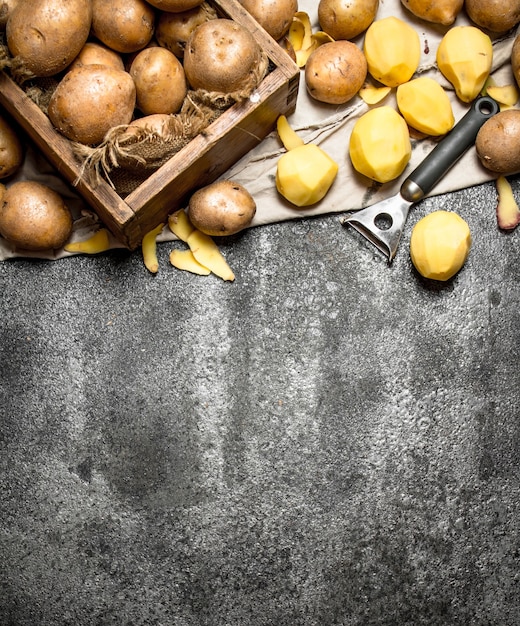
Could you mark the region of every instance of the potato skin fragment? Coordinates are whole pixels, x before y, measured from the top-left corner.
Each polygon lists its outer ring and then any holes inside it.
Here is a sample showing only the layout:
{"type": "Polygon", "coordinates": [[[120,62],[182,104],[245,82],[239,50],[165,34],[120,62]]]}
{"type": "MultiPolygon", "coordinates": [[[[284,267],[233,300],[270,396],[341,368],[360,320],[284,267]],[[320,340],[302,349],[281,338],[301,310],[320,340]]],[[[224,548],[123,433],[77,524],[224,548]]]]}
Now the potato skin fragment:
{"type": "Polygon", "coordinates": [[[87,239],[82,241],[72,242],[65,245],[64,249],[68,252],[76,253],[95,254],[106,251],[110,248],[110,240],[108,230],[104,228],[99,228],[92,236],[87,239]]]}
{"type": "Polygon", "coordinates": [[[212,271],[216,275],[226,281],[234,281],[235,277],[233,272],[212,238],[198,230],[194,230],[192,234],[188,237],[187,243],[193,255],[198,262],[212,271]]]}
{"type": "Polygon", "coordinates": [[[154,274],[158,272],[159,266],[157,255],[157,237],[161,232],[165,224],[160,224],[156,227],[144,235],[142,242],[142,252],[144,265],[150,272],[154,274]]]}
{"type": "Polygon", "coordinates": [[[187,271],[199,275],[208,275],[212,272],[196,260],[191,250],[189,249],[183,250],[175,249],[171,251],[169,258],[171,265],[178,269],[187,271]]]}

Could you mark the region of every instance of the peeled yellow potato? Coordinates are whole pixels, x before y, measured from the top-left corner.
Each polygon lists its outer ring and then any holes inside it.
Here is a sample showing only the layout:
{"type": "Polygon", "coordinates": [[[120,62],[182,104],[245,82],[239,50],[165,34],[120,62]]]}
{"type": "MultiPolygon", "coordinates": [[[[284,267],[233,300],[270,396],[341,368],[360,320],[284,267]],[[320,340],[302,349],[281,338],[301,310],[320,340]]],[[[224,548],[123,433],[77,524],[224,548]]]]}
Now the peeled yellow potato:
{"type": "Polygon", "coordinates": [[[469,254],[471,246],[471,234],[468,224],[456,213],[439,209],[429,214],[417,222],[412,231],[410,243],[410,254],[413,265],[422,276],[429,279],[444,281],[448,280],[456,274],[463,266],[469,254]]]}
{"type": "Polygon", "coordinates": [[[490,37],[477,27],[473,26],[455,26],[448,30],[441,40],[438,47],[436,57],[438,68],[448,81],[452,84],[459,99],[464,102],[468,103],[474,100],[482,90],[491,71],[493,56],[493,47],[490,37]]]}
{"type": "Polygon", "coordinates": [[[368,111],[357,120],[352,130],[349,146],[349,154],[354,168],[360,173],[375,181],[382,183],[388,182],[396,178],[403,172],[411,157],[411,143],[407,124],[403,117],[391,106],[379,106],[368,111]]]}
{"type": "Polygon", "coordinates": [[[293,204],[299,207],[308,206],[316,203],[325,196],[337,175],[338,167],[337,163],[320,148],[314,144],[308,144],[295,148],[286,153],[279,159],[276,176],[276,185],[278,192],[293,204]]]}
{"type": "Polygon", "coordinates": [[[363,50],[368,64],[368,71],[372,77],[386,86],[395,87],[409,80],[413,75],[419,64],[421,56],[421,48],[419,35],[411,25],[396,17],[390,16],[375,21],[370,25],[365,34],[363,50]]]}
{"type": "Polygon", "coordinates": [[[277,121],[277,129],[281,140],[287,150],[280,158],[277,164],[276,179],[276,187],[279,193],[294,205],[300,207],[312,205],[323,199],[328,192],[338,173],[338,165],[331,157],[315,144],[306,144],[291,127],[283,114],[277,121]]]}
{"type": "Polygon", "coordinates": [[[427,135],[436,136],[444,135],[453,127],[455,120],[450,100],[447,93],[438,82],[431,78],[425,76],[414,79],[398,86],[396,95],[398,108],[409,126],[427,135]]]}

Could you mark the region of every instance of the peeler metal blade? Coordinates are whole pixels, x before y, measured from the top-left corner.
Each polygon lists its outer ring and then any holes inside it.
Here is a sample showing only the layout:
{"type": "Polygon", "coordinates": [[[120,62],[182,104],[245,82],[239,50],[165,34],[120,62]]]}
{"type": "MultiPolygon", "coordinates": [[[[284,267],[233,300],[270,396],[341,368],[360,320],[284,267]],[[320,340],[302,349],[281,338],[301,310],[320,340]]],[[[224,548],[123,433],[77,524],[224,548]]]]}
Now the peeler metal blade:
{"type": "Polygon", "coordinates": [[[340,219],[341,223],[350,225],[375,246],[392,261],[395,256],[404,228],[410,207],[413,203],[404,199],[401,194],[397,194],[376,204],[340,219]]]}
{"type": "Polygon", "coordinates": [[[354,212],[340,219],[341,223],[353,227],[392,261],[396,253],[404,228],[410,207],[425,197],[442,177],[474,143],[478,132],[483,124],[500,110],[498,103],[489,96],[482,96],[474,101],[470,108],[462,118],[402,183],[398,194],[368,207],[354,212]]]}

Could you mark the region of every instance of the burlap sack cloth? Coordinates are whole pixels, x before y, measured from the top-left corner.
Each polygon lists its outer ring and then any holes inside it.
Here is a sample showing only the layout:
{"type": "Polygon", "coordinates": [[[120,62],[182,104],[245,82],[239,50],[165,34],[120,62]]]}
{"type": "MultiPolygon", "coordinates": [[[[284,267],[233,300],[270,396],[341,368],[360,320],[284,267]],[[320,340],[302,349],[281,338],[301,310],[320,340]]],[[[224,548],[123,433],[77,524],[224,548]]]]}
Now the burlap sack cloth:
{"type": "MultiPolygon", "coordinates": [[[[397,193],[403,178],[435,147],[436,141],[428,138],[413,140],[412,156],[409,165],[400,179],[382,185],[377,183],[369,184],[353,170],[348,154],[348,142],[354,122],[370,108],[358,96],[343,106],[327,105],[313,100],[306,91],[303,72],[301,72],[299,94],[295,113],[290,117],[290,123],[306,143],[316,143],[339,163],[338,177],[327,195],[319,204],[301,210],[289,204],[276,191],[274,180],[277,162],[284,150],[275,131],[222,176],[243,184],[255,198],[257,211],[251,227],[305,217],[338,213],[365,207],[397,193]]],[[[456,120],[460,119],[469,107],[458,100],[451,86],[436,68],[435,53],[446,28],[419,20],[403,7],[400,0],[386,0],[380,3],[377,20],[393,14],[416,28],[423,44],[421,61],[416,75],[428,75],[436,79],[448,92],[456,120]]],[[[17,177],[37,179],[61,190],[68,199],[76,217],[74,238],[86,238],[96,228],[95,217],[56,175],[40,154],[28,153],[24,169],[17,177]]],[[[470,149],[436,186],[429,195],[435,195],[465,188],[491,180],[495,177],[481,166],[474,149],[470,149]]],[[[515,32],[493,39],[494,57],[492,74],[498,84],[515,84],[509,63],[515,32]]],[[[317,15],[317,2],[313,0],[299,0],[299,10],[308,13],[314,30],[319,30],[317,15]]],[[[0,239],[0,260],[22,255],[13,250],[0,239]]],[[[53,259],[69,255],[59,250],[46,254],[38,253],[30,256],[53,259]]],[[[170,241],[176,239],[166,226],[158,241],[170,241]]],[[[455,25],[470,24],[463,11],[457,18],[455,25]]],[[[395,95],[391,94],[383,102],[395,106],[395,95]]],[[[354,41],[362,46],[363,35],[354,41]]],[[[122,247],[114,238],[113,247],[122,247]]]]}

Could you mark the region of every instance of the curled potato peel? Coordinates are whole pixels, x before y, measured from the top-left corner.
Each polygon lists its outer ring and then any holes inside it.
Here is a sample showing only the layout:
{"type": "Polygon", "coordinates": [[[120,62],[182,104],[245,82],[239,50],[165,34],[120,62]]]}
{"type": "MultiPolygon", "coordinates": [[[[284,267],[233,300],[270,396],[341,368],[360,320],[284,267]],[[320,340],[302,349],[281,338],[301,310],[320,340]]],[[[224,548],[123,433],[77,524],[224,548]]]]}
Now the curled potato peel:
{"type": "Polygon", "coordinates": [[[294,51],[298,67],[304,68],[311,54],[322,44],[335,41],[332,37],[323,31],[312,32],[312,27],[308,13],[304,12],[297,12],[294,16],[287,37],[294,51]]]}
{"type": "Polygon", "coordinates": [[[438,68],[447,80],[452,84],[456,94],[461,101],[467,103],[472,102],[482,90],[491,71],[493,58],[493,47],[490,37],[480,29],[474,26],[461,25],[453,27],[447,31],[441,40],[437,49],[436,57],[438,68]]]}

